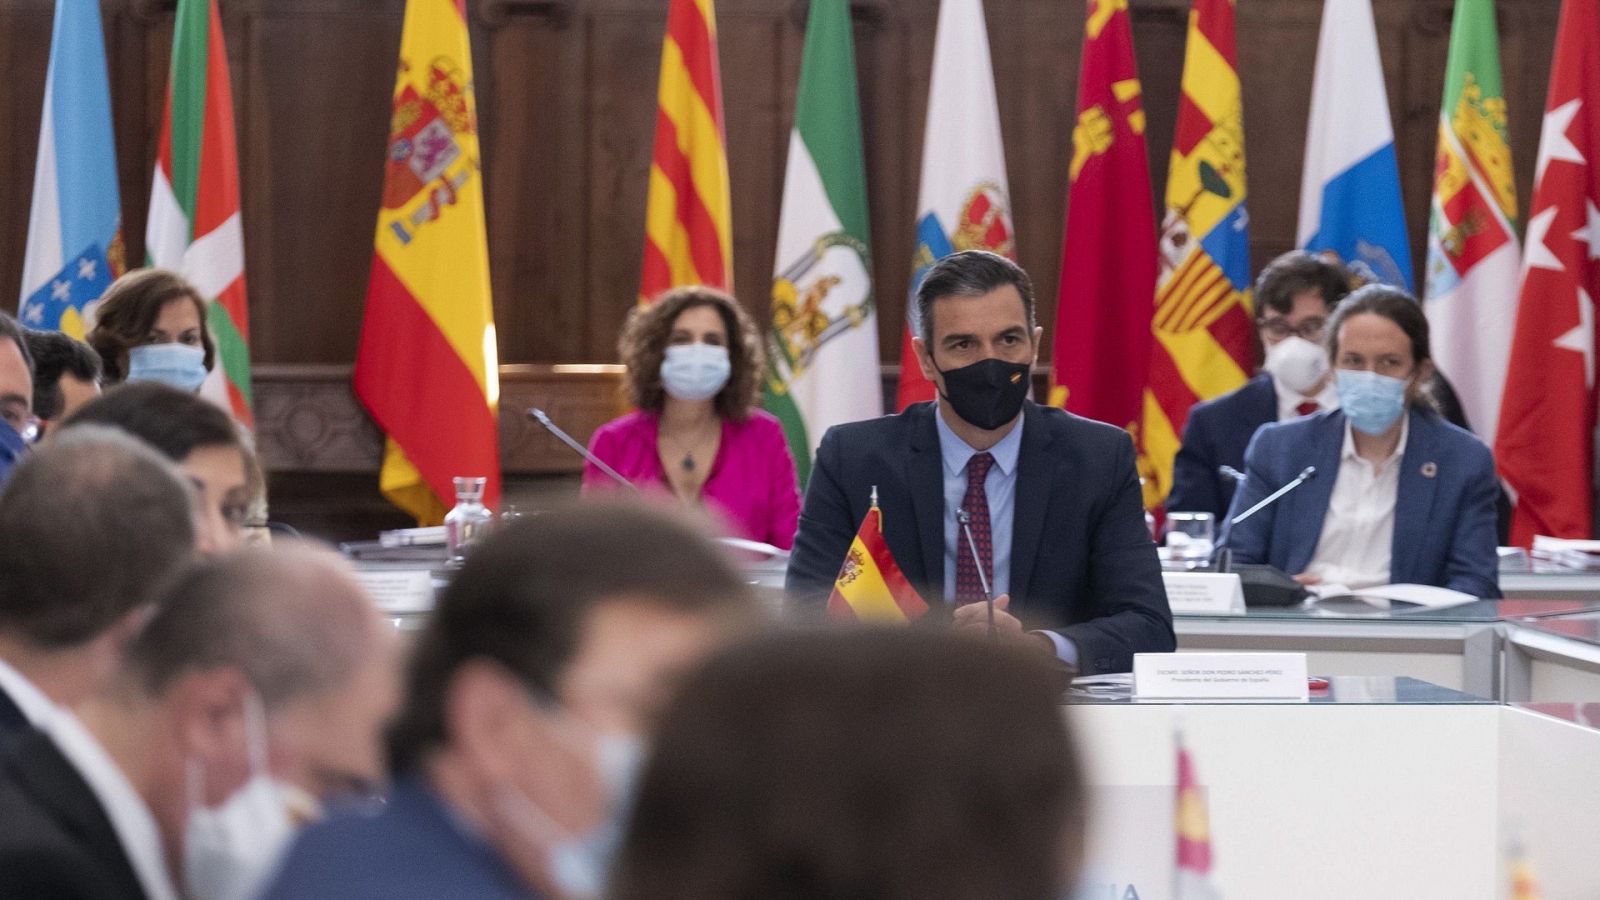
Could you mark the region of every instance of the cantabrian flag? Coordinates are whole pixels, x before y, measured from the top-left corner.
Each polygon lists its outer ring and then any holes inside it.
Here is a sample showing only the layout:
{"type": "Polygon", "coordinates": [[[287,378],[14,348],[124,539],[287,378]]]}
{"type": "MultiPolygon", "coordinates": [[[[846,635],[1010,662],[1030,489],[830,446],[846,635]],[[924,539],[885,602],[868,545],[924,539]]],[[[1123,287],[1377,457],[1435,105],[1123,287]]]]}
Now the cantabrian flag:
{"type": "Polygon", "coordinates": [[[1193,759],[1180,733],[1177,744],[1177,789],[1175,805],[1175,832],[1176,854],[1174,897],[1180,900],[1217,900],[1220,896],[1211,879],[1212,857],[1212,844],[1206,795],[1198,780],[1193,759]]]}
{"type": "Polygon", "coordinates": [[[238,421],[251,425],[251,375],[248,316],[235,125],[225,47],[216,0],[178,0],[169,82],[166,96],[146,234],[147,258],[151,265],[176,270],[190,280],[208,302],[207,320],[216,342],[218,363],[205,381],[201,394],[230,409],[238,421]]]}
{"type": "Polygon", "coordinates": [[[1190,16],[1177,123],[1166,188],[1166,212],[1160,235],[1160,269],[1152,327],[1155,335],[1140,427],[1135,435],[1147,507],[1160,506],[1170,490],[1174,457],[1190,406],[1240,387],[1247,380],[1253,352],[1242,108],[1235,41],[1234,0],[1195,0],[1190,16]]]}
{"type": "Polygon", "coordinates": [[[647,303],[672,286],[702,284],[725,289],[732,288],[731,211],[713,0],[671,0],[661,58],[654,151],[649,181],[640,301],[647,303]]]}
{"type": "Polygon", "coordinates": [[[454,501],[454,476],[487,477],[483,503],[493,509],[498,503],[500,476],[497,431],[497,348],[491,301],[482,181],[464,0],[408,0],[394,97],[383,192],[354,382],[355,392],[388,437],[379,485],[388,498],[425,524],[437,524],[454,501]]]}
{"type": "Polygon", "coordinates": [[[917,619],[927,612],[928,606],[898,567],[882,535],[882,516],[874,494],[873,502],[862,522],[846,556],[827,606],[830,617],[879,622],[907,622],[917,619]]]}

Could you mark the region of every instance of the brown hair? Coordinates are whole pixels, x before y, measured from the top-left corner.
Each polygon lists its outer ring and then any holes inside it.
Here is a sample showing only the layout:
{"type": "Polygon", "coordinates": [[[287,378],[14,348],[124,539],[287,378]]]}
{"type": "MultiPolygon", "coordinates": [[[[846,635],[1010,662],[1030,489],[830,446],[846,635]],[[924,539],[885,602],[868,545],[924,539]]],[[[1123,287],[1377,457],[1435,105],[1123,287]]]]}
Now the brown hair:
{"type": "Polygon", "coordinates": [[[94,316],[95,325],[84,338],[99,354],[103,363],[105,380],[109,383],[122,382],[127,376],[127,354],[131,348],[144,344],[162,309],[173,300],[186,297],[193,302],[199,315],[205,368],[209,372],[214,366],[215,345],[207,324],[206,303],[195,286],[178,274],[164,269],[149,268],[130,271],[115,281],[100,298],[94,316]]]}
{"type": "Polygon", "coordinates": [[[727,334],[731,372],[728,382],[714,399],[715,411],[724,419],[742,421],[756,401],[758,386],[764,364],[763,348],[754,323],[731,295],[707,286],[686,286],[663,292],[652,305],[636,307],[631,313],[619,339],[618,350],[627,372],[624,388],[630,402],[641,410],[659,413],[664,406],[666,395],[660,376],[660,369],[673,326],[680,314],[691,308],[705,306],[714,309],[720,316],[727,334]]]}
{"type": "MultiPolygon", "coordinates": [[[[1327,324],[1324,339],[1327,355],[1331,365],[1337,367],[1340,328],[1349,318],[1364,314],[1377,315],[1394,323],[1407,337],[1413,357],[1413,364],[1417,369],[1430,368],[1432,363],[1428,321],[1420,303],[1404,290],[1383,284],[1369,284],[1348,295],[1334,312],[1327,324]]],[[[1431,371],[1419,381],[1414,398],[1426,411],[1438,412],[1440,407],[1437,371],[1431,371]]]]}
{"type": "Polygon", "coordinates": [[[1336,262],[1305,250],[1292,250],[1272,260],[1258,275],[1253,290],[1257,321],[1269,310],[1287,316],[1292,312],[1294,298],[1303,293],[1314,291],[1320,296],[1330,314],[1351,291],[1351,278],[1349,272],[1336,262]]]}

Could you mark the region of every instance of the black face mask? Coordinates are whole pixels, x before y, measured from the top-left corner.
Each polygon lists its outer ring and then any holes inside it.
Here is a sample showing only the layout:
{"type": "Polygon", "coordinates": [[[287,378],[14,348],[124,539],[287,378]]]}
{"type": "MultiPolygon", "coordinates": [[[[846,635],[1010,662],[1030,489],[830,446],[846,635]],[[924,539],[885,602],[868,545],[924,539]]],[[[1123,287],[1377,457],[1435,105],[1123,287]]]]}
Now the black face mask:
{"type": "Polygon", "coordinates": [[[995,430],[1015,419],[1030,388],[1028,364],[1008,362],[997,358],[989,358],[958,369],[938,370],[943,377],[945,386],[944,397],[961,419],[981,430],[995,430]]]}

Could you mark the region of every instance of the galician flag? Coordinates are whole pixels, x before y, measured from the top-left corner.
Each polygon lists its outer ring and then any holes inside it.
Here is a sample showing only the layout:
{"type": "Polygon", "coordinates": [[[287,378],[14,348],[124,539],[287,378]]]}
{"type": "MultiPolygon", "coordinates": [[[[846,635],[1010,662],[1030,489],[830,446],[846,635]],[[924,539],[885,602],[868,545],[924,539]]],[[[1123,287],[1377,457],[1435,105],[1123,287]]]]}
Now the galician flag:
{"type": "Polygon", "coordinates": [[[942,0],[937,23],[922,159],[914,253],[896,404],[902,410],[914,403],[934,399],[936,389],[922,376],[910,339],[921,334],[916,305],[916,289],[935,261],[954,252],[979,248],[1015,258],[1009,193],[988,41],[981,0],[942,0]]]}
{"type": "Polygon", "coordinates": [[[1370,0],[1325,0],[1315,67],[1302,178],[1298,244],[1309,251],[1333,253],[1365,282],[1380,282],[1412,290],[1412,259],[1406,230],[1391,121],[1370,0]]]}
{"type": "Polygon", "coordinates": [[[30,328],[60,330],[81,339],[86,330],[86,306],[96,300],[124,265],[114,141],[99,0],[57,0],[42,113],[18,316],[30,328]]]}
{"type": "Polygon", "coordinates": [[[1600,1],[1565,0],[1562,8],[1539,151],[1510,361],[1494,446],[1498,469],[1514,502],[1510,541],[1527,548],[1536,534],[1570,538],[1589,537],[1592,527],[1591,478],[1596,420],[1595,299],[1600,296],[1600,1]]]}
{"type": "Polygon", "coordinates": [[[874,622],[910,622],[927,613],[928,605],[900,570],[882,534],[882,517],[874,487],[871,505],[850,546],[827,605],[829,617],[874,622]]]}
{"type": "Polygon", "coordinates": [[[243,424],[251,425],[251,368],[235,124],[225,47],[216,0],[178,0],[169,85],[165,103],[146,236],[148,264],[178,271],[193,283],[208,302],[208,324],[217,342],[217,364],[202,388],[202,394],[229,409],[243,424]]]}
{"type": "Polygon", "coordinates": [[[812,454],[826,429],[837,424],[874,417],[883,413],[876,320],[870,262],[864,162],[848,0],[813,0],[808,23],[780,216],[772,297],[773,323],[769,339],[770,364],[763,404],[783,422],[802,485],[809,475],[812,454]]]}
{"type": "Polygon", "coordinates": [[[499,389],[496,334],[493,322],[484,213],[484,193],[476,123],[472,70],[464,0],[407,0],[384,178],[364,320],[354,374],[354,391],[387,437],[379,488],[421,524],[438,524],[455,499],[454,476],[487,478],[482,502],[493,510],[498,504],[500,481],[497,417],[499,389]]]}
{"type": "Polygon", "coordinates": [[[1429,319],[1432,355],[1443,375],[1451,381],[1474,432],[1488,441],[1496,434],[1501,394],[1507,376],[1520,257],[1516,232],[1517,206],[1499,61],[1493,0],[1458,0],[1454,15],[1439,128],[1426,268],[1425,307],[1429,319]]]}
{"type": "Polygon", "coordinates": [[[640,302],[647,303],[672,286],[695,284],[732,289],[731,211],[713,0],[671,0],[661,57],[654,150],[649,179],[640,302]]]}
{"type": "Polygon", "coordinates": [[[1140,427],[1135,435],[1147,508],[1163,503],[1171,487],[1173,463],[1189,409],[1199,401],[1213,398],[1243,385],[1252,367],[1253,341],[1242,106],[1235,39],[1235,5],[1233,0],[1195,0],[1190,16],[1175,138],[1171,153],[1165,199],[1166,211],[1160,234],[1160,269],[1152,327],[1155,335],[1140,427]]]}
{"type": "Polygon", "coordinates": [[[1152,341],[1151,322],[1158,265],[1155,222],[1144,134],[1145,118],[1131,35],[1127,0],[1086,0],[1087,14],[1078,88],[1078,115],[1072,136],[1073,148],[1053,357],[1051,403],[1087,417],[1133,429],[1139,418],[1152,341]]]}

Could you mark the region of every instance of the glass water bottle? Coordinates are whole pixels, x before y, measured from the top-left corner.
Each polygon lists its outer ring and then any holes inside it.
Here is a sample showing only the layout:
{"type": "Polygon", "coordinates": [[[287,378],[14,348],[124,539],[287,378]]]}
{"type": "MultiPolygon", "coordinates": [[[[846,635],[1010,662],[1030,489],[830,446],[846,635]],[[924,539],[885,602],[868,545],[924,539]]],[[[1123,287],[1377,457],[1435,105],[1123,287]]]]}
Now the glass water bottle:
{"type": "Polygon", "coordinates": [[[453,478],[456,495],[456,504],[445,517],[445,522],[449,559],[452,564],[460,564],[471,550],[486,538],[494,518],[493,514],[483,505],[482,500],[487,478],[483,477],[458,477],[453,478]]]}

